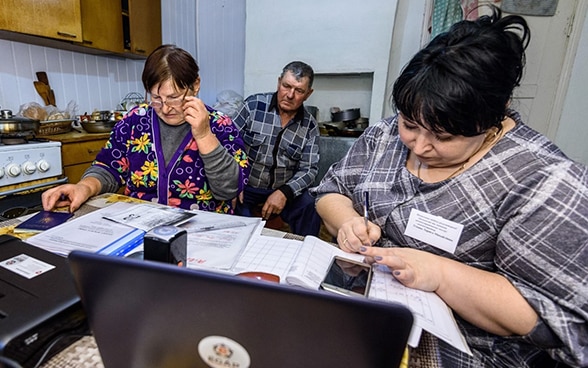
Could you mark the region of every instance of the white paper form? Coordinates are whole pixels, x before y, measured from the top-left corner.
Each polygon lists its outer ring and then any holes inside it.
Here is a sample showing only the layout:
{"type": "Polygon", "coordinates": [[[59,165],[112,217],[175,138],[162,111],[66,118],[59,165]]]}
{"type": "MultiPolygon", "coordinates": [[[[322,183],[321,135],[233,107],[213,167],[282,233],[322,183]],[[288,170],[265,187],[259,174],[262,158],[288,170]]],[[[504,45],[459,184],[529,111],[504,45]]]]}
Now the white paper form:
{"type": "Polygon", "coordinates": [[[178,225],[197,215],[193,212],[178,208],[152,204],[135,204],[119,212],[104,214],[104,217],[112,221],[140,229],[146,232],[158,226],[165,225],[178,225]]]}
{"type": "Polygon", "coordinates": [[[411,309],[415,318],[415,325],[420,328],[424,329],[441,339],[447,342],[458,349],[471,355],[472,353],[458,327],[451,310],[439,296],[432,292],[427,292],[406,287],[396,280],[386,266],[379,265],[373,267],[374,272],[369,293],[369,298],[387,301],[395,301],[407,306],[411,309]]]}
{"type": "Polygon", "coordinates": [[[133,248],[141,245],[144,232],[103,218],[103,216],[124,211],[135,204],[120,202],[74,219],[26,239],[28,243],[57,254],[66,255],[75,250],[98,252],[102,250],[108,254],[114,252],[122,256],[133,248]],[[122,249],[129,245],[130,249],[122,249]]]}
{"type": "Polygon", "coordinates": [[[207,213],[203,211],[197,211],[198,215],[181,226],[188,231],[187,242],[187,268],[210,268],[222,271],[231,271],[252,236],[260,233],[263,224],[259,218],[251,218],[213,213],[207,213]],[[235,226],[228,227],[231,223],[235,226]]]}
{"type": "Polygon", "coordinates": [[[270,273],[279,276],[281,283],[285,283],[287,273],[294,259],[303,245],[302,241],[258,235],[252,238],[233,269],[234,273],[247,272],[261,272],[270,273]]]}

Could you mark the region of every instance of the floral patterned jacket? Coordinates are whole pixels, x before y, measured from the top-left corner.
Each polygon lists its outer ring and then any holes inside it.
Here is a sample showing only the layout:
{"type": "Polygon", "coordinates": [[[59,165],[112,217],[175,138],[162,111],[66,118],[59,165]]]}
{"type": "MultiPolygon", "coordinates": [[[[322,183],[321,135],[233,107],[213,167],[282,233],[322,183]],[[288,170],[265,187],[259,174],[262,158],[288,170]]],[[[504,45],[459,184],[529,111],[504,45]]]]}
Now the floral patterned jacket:
{"type": "MultiPolygon", "coordinates": [[[[147,105],[142,105],[133,109],[120,121],[115,125],[105,146],[97,156],[93,164],[104,168],[120,181],[121,185],[126,185],[125,195],[176,207],[213,211],[221,213],[233,213],[231,202],[214,199],[205,173],[203,161],[199,153],[197,145],[190,132],[185,137],[166,167],[163,157],[158,118],[153,109],[147,105]]],[[[241,192],[246,184],[250,169],[242,140],[236,127],[228,116],[207,106],[210,116],[211,129],[223,146],[239,164],[239,192],[241,192]]]]}

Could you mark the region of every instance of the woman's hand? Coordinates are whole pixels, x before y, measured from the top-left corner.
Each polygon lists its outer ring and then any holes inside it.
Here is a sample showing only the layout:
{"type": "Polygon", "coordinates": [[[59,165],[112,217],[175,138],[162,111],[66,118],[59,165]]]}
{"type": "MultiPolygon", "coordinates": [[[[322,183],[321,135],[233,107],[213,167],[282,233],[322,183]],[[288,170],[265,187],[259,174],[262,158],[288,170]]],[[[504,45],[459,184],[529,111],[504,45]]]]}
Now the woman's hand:
{"type": "Polygon", "coordinates": [[[210,117],[207,109],[203,102],[199,98],[191,96],[187,96],[183,105],[184,118],[190,125],[192,134],[198,145],[199,151],[204,154],[212,152],[220,143],[210,128],[210,117]]]}
{"type": "Polygon", "coordinates": [[[337,233],[337,241],[340,248],[347,252],[354,253],[359,252],[360,246],[371,246],[379,240],[381,236],[381,231],[380,227],[373,223],[368,221],[367,228],[364,217],[359,217],[357,215],[342,223],[337,233]]]}
{"type": "Polygon", "coordinates": [[[213,135],[210,128],[210,120],[209,113],[204,104],[199,98],[191,96],[187,96],[182,107],[185,120],[190,124],[193,137],[197,140],[202,139],[209,135],[213,135]]]}
{"type": "Polygon", "coordinates": [[[441,283],[442,268],[445,258],[424,251],[408,248],[387,248],[362,246],[358,249],[359,253],[365,255],[367,263],[375,263],[385,265],[390,269],[393,275],[399,282],[408,287],[421,290],[435,292],[439,287],[441,283]]]}
{"type": "Polygon", "coordinates": [[[77,184],[65,184],[49,189],[42,194],[42,202],[44,210],[49,211],[61,207],[69,207],[69,212],[73,212],[76,210],[92,196],[96,193],[91,186],[81,182],[77,184]]]}
{"type": "Polygon", "coordinates": [[[365,255],[368,263],[375,263],[388,266],[396,280],[408,287],[425,291],[435,292],[451,308],[464,319],[484,330],[501,336],[520,335],[527,335],[536,324],[538,317],[534,310],[513,285],[503,276],[496,273],[483,270],[440,256],[424,251],[408,248],[386,248],[361,246],[359,253],[365,255]]]}

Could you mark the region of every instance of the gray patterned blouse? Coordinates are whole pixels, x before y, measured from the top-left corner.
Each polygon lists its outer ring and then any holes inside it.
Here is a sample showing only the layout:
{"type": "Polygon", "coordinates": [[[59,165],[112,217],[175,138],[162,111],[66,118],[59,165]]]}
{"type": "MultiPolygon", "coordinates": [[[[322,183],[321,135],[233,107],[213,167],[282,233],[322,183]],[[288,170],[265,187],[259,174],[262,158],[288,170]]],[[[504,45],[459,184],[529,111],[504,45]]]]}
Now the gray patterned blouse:
{"type": "Polygon", "coordinates": [[[409,150],[398,138],[397,117],[387,118],[368,128],[342,160],[331,167],[319,185],[310,191],[317,197],[327,193],[340,193],[352,198],[355,210],[362,214],[362,193],[368,190],[371,204],[369,218],[383,229],[380,246],[409,247],[424,250],[502,275],[512,283],[541,317],[530,335],[502,337],[488,333],[455,316],[475,357],[470,357],[440,341],[442,361],[448,367],[488,366],[497,367],[527,367],[551,357],[575,366],[588,366],[588,168],[567,158],[552,142],[523,123],[518,113],[508,111],[517,124],[481,160],[457,176],[437,183],[425,183],[408,171],[405,166],[409,150]],[[412,208],[465,225],[456,250],[451,254],[403,234],[412,208]]]}

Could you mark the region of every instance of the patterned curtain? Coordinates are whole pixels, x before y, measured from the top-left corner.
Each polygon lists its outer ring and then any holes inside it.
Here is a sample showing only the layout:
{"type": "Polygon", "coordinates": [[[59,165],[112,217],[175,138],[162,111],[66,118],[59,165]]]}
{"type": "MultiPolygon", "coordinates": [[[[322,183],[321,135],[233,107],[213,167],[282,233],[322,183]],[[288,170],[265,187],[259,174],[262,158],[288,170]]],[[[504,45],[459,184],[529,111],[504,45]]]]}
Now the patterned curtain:
{"type": "Polygon", "coordinates": [[[476,19],[478,16],[477,5],[478,7],[478,0],[435,0],[434,2],[431,23],[431,39],[440,33],[447,31],[453,24],[464,19],[476,19]]]}

